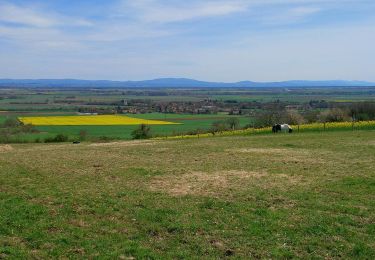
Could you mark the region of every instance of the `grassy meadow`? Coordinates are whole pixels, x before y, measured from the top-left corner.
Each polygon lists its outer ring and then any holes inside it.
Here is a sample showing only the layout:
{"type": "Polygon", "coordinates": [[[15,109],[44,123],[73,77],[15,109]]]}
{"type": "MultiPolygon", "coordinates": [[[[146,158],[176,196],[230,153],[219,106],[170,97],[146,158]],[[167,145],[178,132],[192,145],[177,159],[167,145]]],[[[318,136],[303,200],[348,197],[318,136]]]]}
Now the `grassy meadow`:
{"type": "Polygon", "coordinates": [[[0,145],[0,258],[139,258],[162,259],[197,258],[288,258],[333,259],[338,258],[371,259],[375,257],[375,131],[317,132],[294,134],[239,136],[161,141],[153,140],[109,143],[57,144],[22,144],[0,145]]]}

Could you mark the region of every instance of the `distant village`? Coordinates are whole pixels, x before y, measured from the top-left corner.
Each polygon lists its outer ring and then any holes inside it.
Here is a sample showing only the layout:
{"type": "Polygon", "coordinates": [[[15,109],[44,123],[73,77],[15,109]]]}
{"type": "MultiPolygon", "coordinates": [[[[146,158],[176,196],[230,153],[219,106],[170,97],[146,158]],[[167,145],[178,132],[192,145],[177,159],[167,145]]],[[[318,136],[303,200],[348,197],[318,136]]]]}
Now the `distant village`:
{"type": "Polygon", "coordinates": [[[255,101],[251,102],[242,102],[234,100],[218,101],[219,100],[204,99],[201,101],[155,101],[147,99],[125,99],[118,102],[113,102],[109,103],[101,102],[89,102],[78,109],[80,113],[105,114],[142,114],[156,112],[162,113],[183,114],[211,114],[224,113],[232,115],[251,115],[253,111],[262,110],[273,109],[277,106],[289,110],[308,110],[318,108],[327,108],[329,104],[324,101],[313,101],[303,104],[277,101],[267,102],[259,102],[255,101]]]}

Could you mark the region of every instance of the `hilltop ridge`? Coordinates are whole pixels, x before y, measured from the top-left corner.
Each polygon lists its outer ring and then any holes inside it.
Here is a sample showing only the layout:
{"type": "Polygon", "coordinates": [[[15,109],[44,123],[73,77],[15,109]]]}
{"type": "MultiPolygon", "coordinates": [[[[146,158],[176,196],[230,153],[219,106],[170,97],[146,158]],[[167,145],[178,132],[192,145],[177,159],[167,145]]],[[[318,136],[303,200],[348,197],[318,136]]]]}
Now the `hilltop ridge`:
{"type": "Polygon", "coordinates": [[[358,81],[336,80],[315,81],[303,80],[296,80],[273,82],[240,81],[231,83],[225,82],[217,82],[203,81],[186,78],[158,78],[150,80],[130,81],[95,80],[69,79],[0,79],[0,87],[75,87],[114,88],[165,88],[171,87],[178,88],[196,88],[200,87],[215,88],[237,87],[242,88],[249,88],[254,87],[258,88],[265,87],[271,88],[276,87],[358,87],[375,86],[374,82],[358,81]]]}

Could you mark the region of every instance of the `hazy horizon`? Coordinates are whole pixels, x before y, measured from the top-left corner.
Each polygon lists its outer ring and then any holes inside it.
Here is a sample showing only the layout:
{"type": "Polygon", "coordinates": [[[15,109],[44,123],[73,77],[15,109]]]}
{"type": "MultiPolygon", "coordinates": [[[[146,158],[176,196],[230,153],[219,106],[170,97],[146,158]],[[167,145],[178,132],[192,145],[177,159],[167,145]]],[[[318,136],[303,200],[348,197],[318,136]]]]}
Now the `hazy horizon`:
{"type": "Polygon", "coordinates": [[[291,82],[328,82],[333,81],[354,82],[358,82],[375,83],[375,82],[369,81],[360,80],[334,79],[313,80],[295,79],[286,80],[278,81],[255,81],[250,79],[244,80],[225,81],[207,80],[197,79],[193,78],[175,77],[164,77],[162,78],[137,79],[130,80],[124,79],[125,80],[97,79],[75,78],[0,78],[0,80],[28,80],[32,81],[45,80],[62,80],[62,81],[66,80],[89,81],[102,81],[125,82],[130,81],[139,82],[144,81],[167,80],[189,80],[202,82],[217,83],[236,83],[245,82],[264,83],[268,83],[291,82]]]}
{"type": "Polygon", "coordinates": [[[235,82],[247,80],[259,82],[273,82],[293,80],[342,80],[375,82],[375,74],[372,70],[375,66],[375,21],[375,2],[367,0],[288,0],[284,1],[272,0],[263,1],[255,0],[186,1],[140,0],[136,1],[124,0],[71,1],[65,0],[48,1],[44,0],[0,0],[0,78],[21,79],[73,79],[96,80],[147,80],[159,78],[187,78],[205,81],[222,82],[235,82]]]}

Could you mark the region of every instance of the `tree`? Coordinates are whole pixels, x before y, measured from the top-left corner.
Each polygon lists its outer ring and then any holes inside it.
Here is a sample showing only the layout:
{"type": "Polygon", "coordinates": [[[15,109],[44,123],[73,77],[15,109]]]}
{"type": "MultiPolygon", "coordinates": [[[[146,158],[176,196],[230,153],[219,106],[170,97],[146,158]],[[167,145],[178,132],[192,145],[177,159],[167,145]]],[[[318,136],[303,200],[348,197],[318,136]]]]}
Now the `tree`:
{"type": "Polygon", "coordinates": [[[132,132],[131,134],[133,139],[147,139],[151,137],[151,131],[150,127],[144,124],[141,124],[138,128],[133,131],[132,132]]]}
{"type": "Polygon", "coordinates": [[[216,132],[222,132],[226,130],[227,130],[227,124],[223,121],[216,121],[212,123],[212,126],[210,130],[211,133],[216,132]]]}
{"type": "Polygon", "coordinates": [[[350,115],[353,119],[362,121],[369,120],[374,120],[375,118],[375,102],[367,101],[369,102],[360,102],[349,105],[349,111],[350,115]]]}
{"type": "Polygon", "coordinates": [[[268,127],[273,125],[277,123],[282,123],[283,113],[283,111],[278,111],[274,110],[272,111],[260,112],[255,115],[254,124],[255,127],[260,127],[258,128],[264,127],[268,127]]]}
{"type": "Polygon", "coordinates": [[[202,129],[198,128],[197,130],[196,128],[196,134],[198,137],[199,139],[200,135],[201,134],[205,133],[206,132],[202,129]]]}
{"type": "Polygon", "coordinates": [[[334,108],[332,109],[323,111],[319,114],[318,119],[319,121],[324,123],[329,122],[342,122],[350,120],[348,114],[343,110],[338,108],[334,108]]]}
{"type": "Polygon", "coordinates": [[[239,127],[240,122],[238,118],[235,117],[231,117],[227,119],[226,122],[226,123],[230,129],[234,130],[239,127]]]}
{"type": "Polygon", "coordinates": [[[293,125],[299,125],[305,123],[305,119],[304,118],[298,111],[294,110],[289,110],[291,111],[287,111],[285,117],[285,123],[293,125]]]}
{"type": "Polygon", "coordinates": [[[314,110],[309,110],[311,111],[305,111],[304,113],[304,117],[307,123],[314,123],[318,121],[318,118],[319,112],[314,110]]]}

